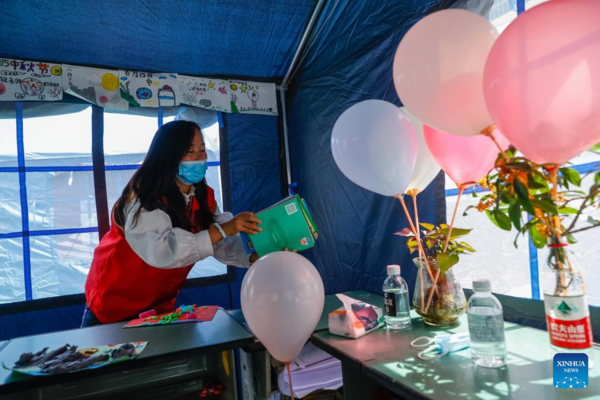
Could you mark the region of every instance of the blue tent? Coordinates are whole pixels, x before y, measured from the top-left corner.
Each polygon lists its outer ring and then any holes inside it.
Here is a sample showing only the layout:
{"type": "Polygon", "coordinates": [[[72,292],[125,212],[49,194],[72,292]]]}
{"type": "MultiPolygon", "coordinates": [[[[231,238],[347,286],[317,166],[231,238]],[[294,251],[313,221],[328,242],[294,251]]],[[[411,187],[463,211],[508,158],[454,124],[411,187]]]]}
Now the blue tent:
{"type": "MultiPolygon", "coordinates": [[[[485,14],[493,3],[447,0],[363,1],[285,0],[208,0],[200,2],[168,0],[82,2],[73,0],[49,3],[41,0],[22,2],[14,0],[4,2],[0,32],[0,57],[35,60],[89,66],[157,72],[173,72],[196,76],[248,79],[278,84],[279,117],[244,114],[218,114],[221,144],[221,169],[224,207],[234,213],[265,208],[287,195],[289,184],[306,199],[321,231],[316,247],[305,254],[320,271],[328,294],[358,289],[380,292],[387,264],[412,264],[403,239],[391,234],[408,225],[397,201],[367,192],[346,179],[333,162],[329,144],[331,131],[338,116],[351,105],[367,99],[381,99],[400,105],[392,83],[391,69],[394,51],[406,31],[426,14],[465,2],[485,14]]],[[[0,340],[26,335],[79,327],[85,298],[80,294],[35,300],[30,281],[36,270],[29,255],[29,239],[40,232],[29,231],[26,212],[20,232],[0,232],[0,240],[23,240],[23,258],[19,265],[24,275],[26,301],[0,304],[0,340]]],[[[209,278],[190,279],[177,303],[198,302],[218,304],[225,308],[240,308],[239,293],[244,271],[229,267],[226,274],[209,278]]],[[[102,109],[93,108],[93,165],[94,179],[99,225],[87,231],[102,233],[109,222],[102,138],[102,109]]],[[[59,104],[12,103],[0,102],[0,118],[23,119],[23,109],[28,116],[53,115],[78,111],[87,106],[67,95],[59,104]]],[[[422,222],[443,223],[446,216],[444,178],[442,173],[419,198],[420,217],[422,222]]],[[[26,167],[22,161],[22,130],[19,167],[7,168],[21,177],[21,207],[26,210],[26,167]]],[[[414,269],[406,267],[404,275],[411,286],[415,280],[414,269]]],[[[176,114],[180,109],[159,109],[158,118],[176,114]]],[[[129,112],[151,115],[157,110],[135,109],[129,112]]]]}

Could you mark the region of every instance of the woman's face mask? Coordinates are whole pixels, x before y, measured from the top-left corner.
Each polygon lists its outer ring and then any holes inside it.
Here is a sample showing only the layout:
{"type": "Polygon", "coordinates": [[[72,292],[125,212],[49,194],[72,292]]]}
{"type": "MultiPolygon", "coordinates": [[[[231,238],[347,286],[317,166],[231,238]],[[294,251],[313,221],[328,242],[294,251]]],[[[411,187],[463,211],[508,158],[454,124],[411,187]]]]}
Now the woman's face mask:
{"type": "Polygon", "coordinates": [[[444,356],[451,352],[456,352],[470,347],[470,338],[468,333],[457,333],[459,334],[445,335],[436,335],[435,338],[425,337],[420,337],[414,340],[410,344],[412,348],[427,348],[418,354],[418,358],[427,361],[436,359],[444,356]]]}
{"type": "Polygon", "coordinates": [[[186,185],[192,185],[201,182],[205,177],[208,166],[206,159],[201,161],[181,161],[179,165],[179,172],[176,176],[180,181],[186,185]]]}

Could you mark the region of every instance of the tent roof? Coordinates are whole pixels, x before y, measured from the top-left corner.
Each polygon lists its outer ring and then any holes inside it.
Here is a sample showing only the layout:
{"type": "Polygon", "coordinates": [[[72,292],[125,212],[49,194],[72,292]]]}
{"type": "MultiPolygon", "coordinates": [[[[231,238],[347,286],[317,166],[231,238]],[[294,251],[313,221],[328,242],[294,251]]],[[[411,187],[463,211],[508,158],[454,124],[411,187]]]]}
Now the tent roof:
{"type": "Polygon", "coordinates": [[[64,0],[56,3],[43,0],[20,1],[12,0],[3,3],[3,28],[0,32],[0,56],[157,72],[175,72],[192,75],[238,77],[271,80],[282,79],[290,64],[304,28],[315,5],[316,0],[205,0],[199,1],[183,0],[140,0],[134,1],[110,0],[96,1],[64,0]]]}

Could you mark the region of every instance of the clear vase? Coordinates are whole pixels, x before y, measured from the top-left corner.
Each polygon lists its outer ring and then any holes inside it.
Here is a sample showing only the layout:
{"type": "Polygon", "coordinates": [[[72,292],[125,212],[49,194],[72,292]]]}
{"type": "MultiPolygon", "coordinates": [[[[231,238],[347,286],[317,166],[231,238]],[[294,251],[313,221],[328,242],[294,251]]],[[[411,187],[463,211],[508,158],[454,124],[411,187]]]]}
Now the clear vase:
{"type": "Polygon", "coordinates": [[[594,366],[593,351],[593,339],[589,309],[587,302],[585,282],[581,273],[572,261],[572,257],[567,250],[567,243],[560,241],[548,244],[550,253],[548,259],[547,265],[542,274],[542,281],[547,327],[552,348],[555,353],[584,353],[588,355],[590,368],[594,366]]]}
{"type": "Polygon", "coordinates": [[[412,260],[418,268],[418,272],[413,299],[413,305],[416,312],[424,318],[424,322],[430,325],[437,326],[450,326],[458,323],[458,318],[466,312],[467,308],[467,302],[463,291],[460,285],[456,280],[454,275],[451,269],[441,275],[437,262],[429,259],[427,263],[421,262],[418,257],[412,260]],[[432,284],[437,276],[438,276],[436,285],[432,284]]]}

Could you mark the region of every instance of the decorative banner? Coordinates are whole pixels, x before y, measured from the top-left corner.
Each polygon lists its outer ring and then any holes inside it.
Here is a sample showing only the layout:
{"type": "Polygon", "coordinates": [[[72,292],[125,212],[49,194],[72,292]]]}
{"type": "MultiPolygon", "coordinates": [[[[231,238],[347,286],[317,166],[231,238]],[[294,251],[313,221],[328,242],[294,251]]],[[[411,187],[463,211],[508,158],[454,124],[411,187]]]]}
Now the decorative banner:
{"type": "Polygon", "coordinates": [[[231,113],[247,113],[271,115],[277,115],[276,85],[272,83],[264,83],[245,81],[233,80],[229,80],[229,84],[231,105],[231,113]]]}
{"type": "Polygon", "coordinates": [[[130,104],[122,98],[119,89],[119,71],[68,65],[63,65],[64,73],[63,84],[66,92],[89,102],[108,109],[123,110],[128,110],[130,104]]]}
{"type": "Polygon", "coordinates": [[[18,60],[14,59],[0,58],[0,101],[53,101],[62,100],[63,95],[62,82],[62,65],[42,62],[18,60]]]}
{"type": "Polygon", "coordinates": [[[230,84],[227,80],[223,80],[179,75],[180,86],[180,90],[182,94],[181,103],[190,105],[201,108],[230,113],[231,111],[230,97],[228,89],[230,84]]]}
{"type": "Polygon", "coordinates": [[[180,92],[178,79],[178,75],[173,73],[151,73],[134,71],[120,70],[119,76],[121,97],[131,105],[138,107],[163,107],[176,106],[180,104],[180,92]]]}

